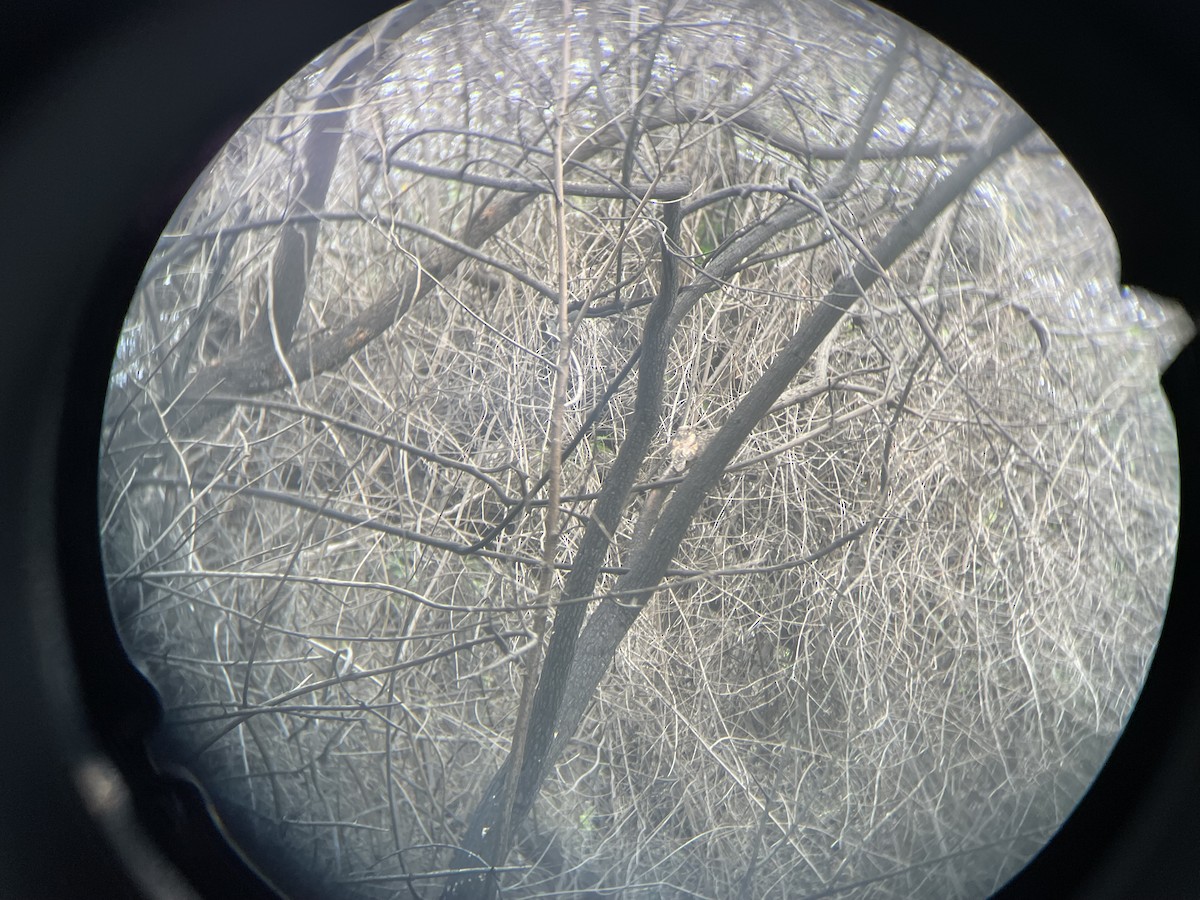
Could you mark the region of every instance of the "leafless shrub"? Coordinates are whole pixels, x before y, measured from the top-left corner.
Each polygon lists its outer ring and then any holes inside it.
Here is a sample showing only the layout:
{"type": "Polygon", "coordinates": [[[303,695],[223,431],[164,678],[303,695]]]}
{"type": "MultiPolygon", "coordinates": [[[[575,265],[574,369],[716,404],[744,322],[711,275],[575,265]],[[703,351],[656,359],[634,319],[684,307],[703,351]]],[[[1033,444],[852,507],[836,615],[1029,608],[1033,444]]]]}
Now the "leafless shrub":
{"type": "MultiPolygon", "coordinates": [[[[103,476],[103,533],[115,613],[128,648],[165,697],[172,753],[202,773],[240,840],[284,843],[355,896],[436,895],[490,778],[509,754],[543,619],[587,539],[584,532],[637,415],[637,359],[665,270],[663,205],[682,203],[680,234],[667,251],[680,271],[656,424],[594,587],[581,601],[596,609],[638,559],[664,499],[831,295],[1010,114],[1008,101],[983,78],[889,17],[849,26],[838,8],[600,6],[578,9],[562,124],[568,190],[570,333],[557,329],[558,231],[549,210],[560,24],[542,7],[454,7],[393,18],[302,72],[241,131],[194,190],[147,268],[113,369],[103,476]],[[569,439],[557,505],[545,497],[546,437],[557,414],[569,439]],[[546,505],[562,507],[553,594],[538,592],[546,505]],[[341,116],[323,197],[304,199],[323,163],[309,136],[328,133],[329,116],[341,116]],[[561,342],[568,341],[562,403],[553,391],[561,342]],[[286,234],[306,235],[289,260],[286,234]]],[[[1189,328],[1171,308],[1118,288],[1113,242],[1085,188],[1040,135],[973,178],[826,337],[746,438],[696,511],[655,597],[633,624],[516,840],[502,879],[508,897],[609,890],[624,896],[982,896],[1015,872],[1069,812],[1102,762],[1137,696],[1160,625],[1174,556],[1178,482],[1172,422],[1155,379],[1189,328]]]]}

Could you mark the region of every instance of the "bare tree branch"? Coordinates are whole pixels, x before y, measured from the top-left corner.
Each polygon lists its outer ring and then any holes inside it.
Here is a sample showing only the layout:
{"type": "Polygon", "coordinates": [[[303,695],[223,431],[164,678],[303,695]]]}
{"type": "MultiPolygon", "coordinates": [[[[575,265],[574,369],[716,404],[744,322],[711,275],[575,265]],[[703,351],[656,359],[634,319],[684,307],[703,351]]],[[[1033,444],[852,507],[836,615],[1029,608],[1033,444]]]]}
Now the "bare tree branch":
{"type": "MultiPolygon", "coordinates": [[[[799,331],[792,338],[696,460],[666,506],[652,534],[631,563],[630,571],[618,580],[613,592],[621,598],[601,601],[580,637],[547,759],[553,760],[573,735],[620,642],[659,584],[699,505],[748,435],[823,339],[847,311],[884,273],[860,261],[852,272],[840,278],[799,331]]],[[[872,255],[883,269],[891,265],[955,198],[999,157],[1010,150],[1033,130],[1033,122],[1023,114],[1013,115],[991,138],[940,183],[873,248],[872,255]]],[[[537,774],[539,783],[548,773],[548,766],[537,774]]]]}

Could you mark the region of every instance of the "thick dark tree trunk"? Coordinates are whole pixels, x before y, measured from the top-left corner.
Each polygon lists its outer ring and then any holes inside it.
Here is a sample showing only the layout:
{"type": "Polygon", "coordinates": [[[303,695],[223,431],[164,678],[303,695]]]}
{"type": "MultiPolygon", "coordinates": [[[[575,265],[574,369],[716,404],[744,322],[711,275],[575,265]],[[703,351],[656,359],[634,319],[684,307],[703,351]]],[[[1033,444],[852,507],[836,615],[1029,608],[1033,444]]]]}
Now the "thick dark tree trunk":
{"type": "MultiPolygon", "coordinates": [[[[651,533],[608,598],[598,604],[577,639],[571,634],[569,671],[546,669],[542,680],[555,679],[545,693],[559,702],[536,707],[529,732],[548,737],[547,746],[525,755],[509,825],[514,830],[531,808],[540,787],[579,725],[622,640],[661,581],[703,499],[708,495],[743,442],[842,317],[953,201],[962,195],[980,174],[1033,130],[1033,121],[1019,113],[1000,126],[993,136],[944,178],[847,273],[839,279],[772,362],[688,470],[651,533]]],[[[473,813],[451,868],[472,869],[502,864],[495,847],[508,762],[496,773],[473,813]]],[[[482,900],[495,892],[495,878],[482,873],[450,883],[442,894],[443,900],[482,900]]],[[[569,605],[571,617],[583,619],[582,604],[569,605]]],[[[776,225],[794,211],[786,209],[769,221],[776,225]]],[[[564,591],[564,601],[577,597],[564,591]]]]}

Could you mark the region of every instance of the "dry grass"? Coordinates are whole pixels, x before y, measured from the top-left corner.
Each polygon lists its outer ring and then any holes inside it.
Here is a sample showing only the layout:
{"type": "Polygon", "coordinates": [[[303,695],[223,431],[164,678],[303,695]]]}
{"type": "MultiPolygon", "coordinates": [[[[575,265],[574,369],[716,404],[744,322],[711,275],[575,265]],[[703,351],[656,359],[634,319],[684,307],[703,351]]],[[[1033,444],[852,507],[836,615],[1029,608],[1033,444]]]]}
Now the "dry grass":
{"type": "MultiPolygon", "coordinates": [[[[1096,208],[1055,156],[1024,156],[990,173],[854,311],[747,442],[686,536],[666,584],[634,627],[516,845],[504,896],[534,897],[605,888],[626,897],[985,896],[1013,874],[1056,828],[1089,784],[1135,702],[1160,626],[1174,558],[1178,476],[1171,417],[1155,384],[1163,346],[1183,336],[1183,325],[1111,283],[1116,258],[1096,208]]],[[[482,552],[463,554],[540,475],[549,410],[550,302],[511,272],[551,284],[552,228],[536,206],[483,248],[498,265],[469,260],[347,364],[268,398],[246,398],[197,434],[173,433],[163,447],[104,463],[104,538],[116,614],[127,646],[165,697],[171,750],[198,768],[239,840],[284,845],[351,896],[437,895],[436,877],[484,785],[507,754],[533,618],[540,517],[523,513],[482,552]]],[[[663,421],[608,564],[627,561],[638,512],[668,468],[668,442],[683,424],[703,437],[717,428],[855,251],[845,240],[812,241],[817,232],[781,235],[684,318],[672,343],[663,421]]],[[[325,224],[302,326],[314,332],[345,322],[395,285],[433,243],[396,223],[400,219],[456,235],[482,198],[459,185],[412,173],[381,177],[365,160],[415,130],[368,91],[353,119],[356,156],[336,177],[337,202],[372,214],[325,224]]],[[[251,331],[274,232],[247,228],[222,262],[212,240],[193,258],[164,263],[138,294],[114,376],[113,412],[138,392],[169,403],[171,361],[196,338],[192,369],[218,359],[251,331]]],[[[579,199],[573,214],[579,293],[610,284],[620,243],[626,299],[655,287],[657,234],[653,211],[612,200],[579,199]]],[[[709,125],[662,131],[652,145],[705,191],[747,182],[782,184],[794,162],[753,134],[709,125]]],[[[221,161],[194,200],[193,229],[238,215],[226,198],[247,195],[252,220],[278,214],[279,167],[264,114],[221,161]]],[[[644,307],[579,324],[565,425],[572,434],[638,345],[644,307]]],[[[559,561],[567,565],[632,407],[632,379],[564,466],[568,519],[559,561]]],[[[933,164],[865,163],[854,192],[833,212],[867,241],[887,229],[878,200],[920,190],[933,164]]],[[[717,227],[727,236],[761,218],[779,199],[750,194],[685,219],[685,283],[701,277],[717,227]]],[[[795,84],[831,112],[810,139],[848,143],[855,118],[842,84],[873,70],[802,63],[795,84]]],[[[946,140],[965,134],[985,90],[932,108],[923,127],[946,140]]],[[[426,124],[458,120],[454,79],[424,86],[426,124]]],[[[475,138],[481,171],[528,171],[519,148],[475,138]]],[[[931,70],[915,63],[904,72],[898,116],[924,107],[931,70]]],[[[831,59],[849,51],[831,13],[812,13],[810,40],[826,29],[831,59]]],[[[778,86],[760,104],[768,120],[783,108],[778,86]]],[[[443,157],[467,152],[463,139],[445,139],[443,157]]],[[[599,114],[581,99],[580,124],[599,114]]]]}

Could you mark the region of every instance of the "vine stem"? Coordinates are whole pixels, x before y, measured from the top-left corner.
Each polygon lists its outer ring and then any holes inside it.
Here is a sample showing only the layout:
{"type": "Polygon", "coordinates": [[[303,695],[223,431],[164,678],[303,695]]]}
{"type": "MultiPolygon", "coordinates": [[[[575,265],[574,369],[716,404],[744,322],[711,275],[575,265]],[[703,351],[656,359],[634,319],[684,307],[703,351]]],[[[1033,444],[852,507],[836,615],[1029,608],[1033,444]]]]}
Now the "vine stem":
{"type": "MultiPolygon", "coordinates": [[[[544,512],[542,563],[538,577],[537,606],[533,628],[537,643],[527,658],[511,752],[512,763],[507,773],[499,823],[497,863],[502,863],[512,848],[512,817],[519,779],[524,760],[526,740],[543,657],[543,640],[547,626],[547,603],[554,589],[555,566],[560,540],[563,440],[573,334],[569,319],[569,282],[570,262],[566,224],[566,194],[564,148],[565,126],[570,93],[572,0],[562,0],[561,75],[554,111],[553,161],[554,187],[553,199],[557,270],[557,357],[546,444],[547,501],[544,512]]],[[[489,877],[483,894],[489,900],[496,895],[497,879],[489,877]]]]}

